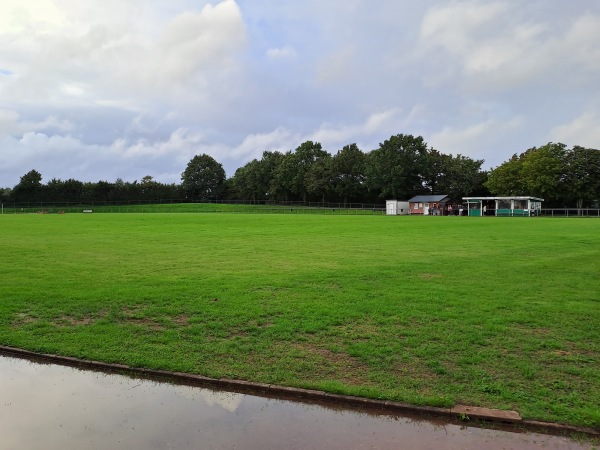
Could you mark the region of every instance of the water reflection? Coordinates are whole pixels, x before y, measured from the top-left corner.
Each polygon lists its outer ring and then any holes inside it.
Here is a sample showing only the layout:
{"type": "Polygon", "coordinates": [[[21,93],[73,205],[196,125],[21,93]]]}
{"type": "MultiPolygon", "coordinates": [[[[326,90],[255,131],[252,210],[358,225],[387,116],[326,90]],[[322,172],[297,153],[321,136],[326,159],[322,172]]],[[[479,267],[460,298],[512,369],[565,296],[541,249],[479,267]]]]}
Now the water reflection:
{"type": "Polygon", "coordinates": [[[0,356],[0,449],[116,449],[265,449],[354,449],[365,448],[388,449],[529,449],[585,449],[582,445],[559,437],[531,434],[520,434],[437,423],[406,417],[370,414],[193,387],[136,379],[120,375],[106,374],[0,356]]]}

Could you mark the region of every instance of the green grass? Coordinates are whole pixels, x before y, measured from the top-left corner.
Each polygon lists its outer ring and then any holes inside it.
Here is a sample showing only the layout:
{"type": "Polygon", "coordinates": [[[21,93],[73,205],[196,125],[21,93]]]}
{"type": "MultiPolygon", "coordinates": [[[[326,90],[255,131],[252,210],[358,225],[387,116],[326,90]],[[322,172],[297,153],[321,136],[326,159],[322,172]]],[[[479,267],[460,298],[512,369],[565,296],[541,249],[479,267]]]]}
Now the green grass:
{"type": "Polygon", "coordinates": [[[457,403],[518,410],[524,418],[600,427],[600,220],[556,219],[225,214],[118,214],[0,215],[0,279],[0,343],[32,350],[139,366],[311,388],[425,405],[448,406],[457,403]]]}

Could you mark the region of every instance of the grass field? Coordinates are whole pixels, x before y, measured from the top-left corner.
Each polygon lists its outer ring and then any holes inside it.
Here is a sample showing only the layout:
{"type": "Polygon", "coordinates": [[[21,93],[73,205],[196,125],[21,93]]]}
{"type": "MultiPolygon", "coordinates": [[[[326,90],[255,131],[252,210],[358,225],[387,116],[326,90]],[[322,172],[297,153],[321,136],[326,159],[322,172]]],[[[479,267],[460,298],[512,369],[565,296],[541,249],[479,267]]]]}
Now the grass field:
{"type": "Polygon", "coordinates": [[[139,366],[311,388],[426,405],[448,406],[457,403],[518,410],[523,417],[600,428],[600,221],[593,219],[543,219],[232,214],[33,214],[0,216],[0,343],[32,350],[139,366]]]}

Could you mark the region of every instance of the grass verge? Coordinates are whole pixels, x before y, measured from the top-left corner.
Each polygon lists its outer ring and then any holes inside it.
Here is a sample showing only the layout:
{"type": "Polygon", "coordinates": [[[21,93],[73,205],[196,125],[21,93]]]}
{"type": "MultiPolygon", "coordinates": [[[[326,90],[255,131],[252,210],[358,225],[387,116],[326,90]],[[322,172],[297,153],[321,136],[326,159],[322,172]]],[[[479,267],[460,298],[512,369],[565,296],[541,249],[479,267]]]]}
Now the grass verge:
{"type": "Polygon", "coordinates": [[[525,418],[600,428],[600,269],[600,222],[591,220],[444,217],[410,217],[231,214],[127,214],[1,215],[2,240],[0,244],[0,341],[3,345],[130,365],[318,389],[325,391],[436,406],[448,406],[457,403],[516,410],[525,418]]]}

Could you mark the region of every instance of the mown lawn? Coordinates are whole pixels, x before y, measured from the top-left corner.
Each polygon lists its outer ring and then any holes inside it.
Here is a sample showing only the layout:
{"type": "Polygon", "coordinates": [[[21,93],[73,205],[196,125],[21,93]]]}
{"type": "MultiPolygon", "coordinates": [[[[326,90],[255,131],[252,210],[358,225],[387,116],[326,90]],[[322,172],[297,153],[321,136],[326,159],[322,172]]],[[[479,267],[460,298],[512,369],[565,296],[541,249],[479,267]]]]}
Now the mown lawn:
{"type": "Polygon", "coordinates": [[[305,387],[425,405],[450,405],[459,403],[517,410],[525,418],[600,427],[600,220],[590,219],[347,216],[242,214],[37,214],[0,216],[0,344],[130,365],[305,387]]]}

